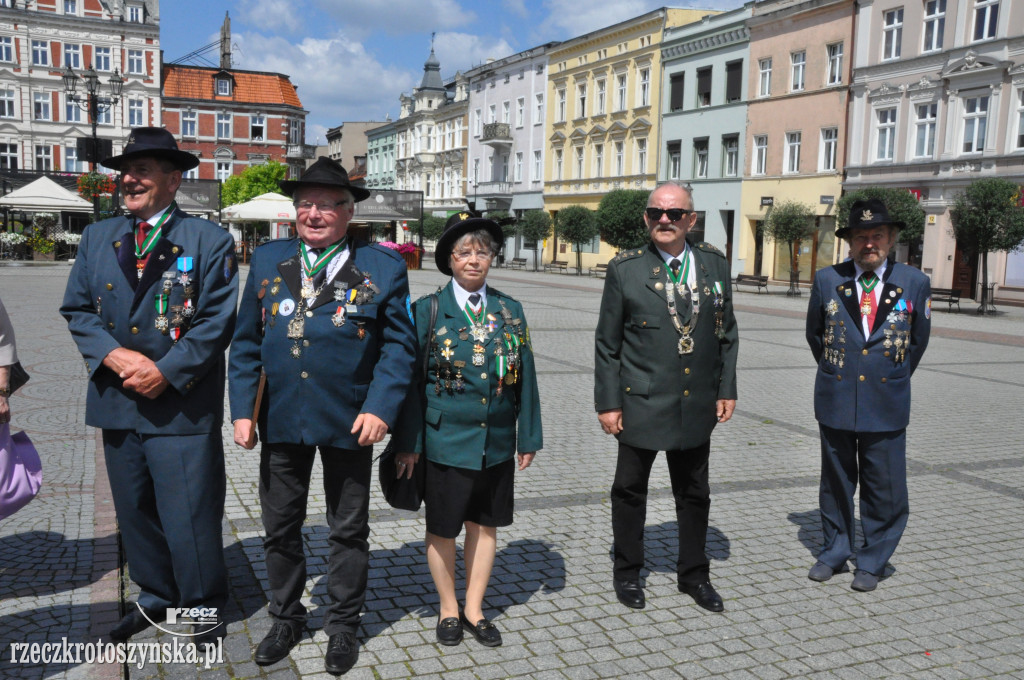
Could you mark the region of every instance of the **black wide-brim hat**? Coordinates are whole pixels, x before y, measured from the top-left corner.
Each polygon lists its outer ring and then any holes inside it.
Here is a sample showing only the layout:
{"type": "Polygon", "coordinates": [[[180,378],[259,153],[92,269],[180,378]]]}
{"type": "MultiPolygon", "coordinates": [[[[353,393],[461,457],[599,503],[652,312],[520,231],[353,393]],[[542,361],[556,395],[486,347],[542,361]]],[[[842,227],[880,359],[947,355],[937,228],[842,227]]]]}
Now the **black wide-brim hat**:
{"type": "Polygon", "coordinates": [[[900,230],[904,226],[902,222],[891,218],[884,203],[878,199],[858,200],[851,206],[848,219],[848,224],[837,229],[835,234],[839,238],[848,238],[851,229],[868,228],[887,225],[900,230]]]}
{"type": "Polygon", "coordinates": [[[173,163],[176,168],[184,172],[198,166],[200,162],[198,157],[191,153],[180,150],[172,134],[164,128],[150,127],[133,128],[121,154],[101,161],[103,166],[119,171],[122,163],[129,159],[139,157],[149,157],[167,160],[173,163]]]}
{"type": "Polygon", "coordinates": [[[348,190],[352,195],[355,202],[359,202],[369,197],[371,192],[365,188],[352,184],[349,179],[347,171],[336,161],[327,157],[321,156],[305,170],[298,180],[279,180],[279,187],[290,197],[298,189],[306,186],[317,187],[340,188],[348,190]]]}
{"type": "Polygon", "coordinates": [[[452,215],[447,221],[443,232],[437,243],[435,251],[435,262],[439,271],[450,277],[453,273],[450,265],[450,258],[453,247],[459,238],[464,234],[482,229],[488,230],[497,245],[499,252],[504,242],[504,235],[501,226],[495,221],[469,211],[464,211],[452,215]]]}

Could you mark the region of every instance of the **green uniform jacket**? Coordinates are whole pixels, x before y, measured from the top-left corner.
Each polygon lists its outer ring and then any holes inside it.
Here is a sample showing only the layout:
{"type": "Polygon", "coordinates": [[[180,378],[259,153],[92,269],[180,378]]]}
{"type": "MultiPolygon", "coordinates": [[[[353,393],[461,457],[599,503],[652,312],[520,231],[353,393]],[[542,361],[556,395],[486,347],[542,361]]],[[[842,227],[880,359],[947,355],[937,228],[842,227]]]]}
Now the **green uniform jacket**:
{"type": "Polygon", "coordinates": [[[518,452],[535,452],[543,447],[540,401],[528,328],[521,303],[491,287],[487,287],[487,316],[494,328],[483,343],[485,365],[476,367],[472,362],[475,342],[472,337],[462,341],[459,334],[469,325],[464,313],[457,305],[451,283],[438,293],[439,305],[435,329],[429,329],[430,296],[417,300],[412,307],[418,343],[417,378],[404,405],[395,434],[397,451],[423,453],[433,462],[468,469],[481,469],[485,453],[488,467],[507,461],[518,452]],[[500,343],[505,353],[505,333],[520,339],[516,384],[504,384],[499,396],[495,352],[500,343]],[[451,353],[447,360],[453,363],[452,376],[458,371],[453,362],[465,362],[461,369],[463,388],[449,390],[439,363],[446,360],[441,353],[447,350],[451,353]],[[426,384],[421,380],[424,351],[431,354],[426,384]],[[509,314],[508,320],[502,316],[502,301],[509,314]],[[439,371],[441,375],[441,390],[437,390],[439,371]]]}
{"type": "MultiPolygon", "coordinates": [[[[595,407],[598,412],[620,408],[623,412],[623,431],[617,436],[620,441],[634,447],[653,450],[677,450],[695,447],[708,441],[717,422],[716,400],[736,398],[736,370],[738,334],[733,311],[729,270],[725,257],[715,247],[703,242],[690,247],[695,259],[699,312],[692,334],[694,348],[691,354],[680,355],[677,349],[680,337],[670,318],[664,287],[668,280],[665,264],[654,246],[620,253],[609,263],[596,333],[595,380],[595,407]],[[721,313],[721,331],[716,333],[716,311],[721,313]],[[716,282],[722,293],[716,296],[716,282]]],[[[684,321],[689,319],[680,302],[676,302],[684,321]]]]}

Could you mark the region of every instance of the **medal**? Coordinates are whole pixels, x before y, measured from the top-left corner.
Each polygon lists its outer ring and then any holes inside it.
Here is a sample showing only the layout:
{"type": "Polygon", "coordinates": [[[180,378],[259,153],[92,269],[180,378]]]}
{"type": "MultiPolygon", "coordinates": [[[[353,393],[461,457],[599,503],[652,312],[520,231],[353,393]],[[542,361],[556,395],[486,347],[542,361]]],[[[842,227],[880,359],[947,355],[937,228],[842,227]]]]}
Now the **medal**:
{"type": "Polygon", "coordinates": [[[288,323],[287,330],[287,338],[297,340],[302,338],[304,331],[304,317],[298,314],[288,323]]]}
{"type": "Polygon", "coordinates": [[[293,344],[290,350],[290,354],[292,357],[297,359],[301,357],[301,348],[297,342],[293,344]]]}
{"type": "Polygon", "coordinates": [[[289,298],[284,300],[280,304],[280,314],[285,317],[291,315],[295,308],[295,302],[289,298]]]}
{"type": "Polygon", "coordinates": [[[826,310],[829,316],[835,316],[839,309],[838,304],[834,299],[830,299],[826,306],[826,310]]]}
{"type": "Polygon", "coordinates": [[[678,353],[681,355],[689,354],[693,352],[694,348],[694,343],[692,337],[688,335],[684,335],[679,338],[678,345],[678,353]]]}
{"type": "Polygon", "coordinates": [[[474,324],[470,329],[470,334],[475,342],[485,342],[489,334],[487,328],[481,324],[474,324]]]}
{"type": "Polygon", "coordinates": [[[475,344],[473,348],[472,364],[475,366],[484,366],[486,361],[485,356],[485,348],[479,344],[475,344]]]}
{"type": "Polygon", "coordinates": [[[102,297],[97,297],[96,300],[96,314],[101,316],[102,312],[102,297]]]}
{"type": "Polygon", "coordinates": [[[267,285],[270,283],[267,279],[263,279],[261,283],[261,287],[257,294],[257,299],[261,300],[265,297],[267,285]]]}
{"type": "Polygon", "coordinates": [[[275,326],[277,313],[278,313],[280,303],[274,302],[271,308],[271,316],[270,325],[272,328],[275,326]]]}
{"type": "Polygon", "coordinates": [[[357,334],[358,339],[363,340],[366,335],[366,331],[364,327],[362,322],[356,322],[359,324],[357,334]]]}
{"type": "Polygon", "coordinates": [[[343,305],[339,305],[335,314],[332,315],[331,319],[336,327],[340,327],[344,325],[345,321],[345,310],[343,305]]]}
{"type": "Polygon", "coordinates": [[[180,282],[184,285],[189,282],[189,273],[193,268],[193,258],[188,256],[185,256],[177,258],[177,266],[180,273],[180,282]]]}

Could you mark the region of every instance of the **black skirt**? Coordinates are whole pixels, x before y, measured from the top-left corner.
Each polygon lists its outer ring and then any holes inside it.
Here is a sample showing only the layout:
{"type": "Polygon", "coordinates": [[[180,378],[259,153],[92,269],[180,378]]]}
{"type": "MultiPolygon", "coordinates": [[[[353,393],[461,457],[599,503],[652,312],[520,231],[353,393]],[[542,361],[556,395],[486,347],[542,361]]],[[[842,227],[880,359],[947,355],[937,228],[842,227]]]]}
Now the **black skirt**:
{"type": "Polygon", "coordinates": [[[424,501],[426,508],[426,528],[429,533],[445,538],[457,538],[461,532],[464,523],[468,521],[487,527],[504,527],[512,524],[514,505],[514,481],[516,462],[513,458],[494,466],[476,470],[444,465],[427,460],[424,501]]]}

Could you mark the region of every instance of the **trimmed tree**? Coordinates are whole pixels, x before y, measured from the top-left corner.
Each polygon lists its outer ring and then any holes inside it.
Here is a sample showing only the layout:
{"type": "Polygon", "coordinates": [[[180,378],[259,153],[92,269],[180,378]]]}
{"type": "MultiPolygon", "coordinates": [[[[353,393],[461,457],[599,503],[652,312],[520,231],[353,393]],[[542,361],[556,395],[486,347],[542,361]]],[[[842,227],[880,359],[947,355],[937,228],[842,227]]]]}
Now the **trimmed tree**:
{"type": "Polygon", "coordinates": [[[559,211],[555,223],[555,230],[559,237],[573,244],[574,249],[577,255],[577,275],[580,275],[582,268],[582,257],[581,246],[591,242],[599,232],[594,212],[583,206],[577,205],[571,205],[559,211]]]}
{"type": "Polygon", "coordinates": [[[990,252],[1011,251],[1019,249],[1024,241],[1024,208],[1022,204],[1023,188],[1008,180],[999,178],[986,178],[975,181],[956,197],[951,212],[952,232],[960,246],[970,254],[978,254],[982,264],[982,278],[981,305],[978,311],[983,314],[993,310],[989,310],[987,256],[990,252]]]}
{"type": "Polygon", "coordinates": [[[918,243],[923,237],[925,222],[925,213],[914,194],[905,189],[876,186],[857,190],[844,195],[837,201],[837,224],[843,226],[848,224],[850,206],[858,200],[877,199],[884,203],[892,218],[903,223],[903,227],[899,233],[899,242],[911,245],[918,243]]]}
{"type": "Polygon", "coordinates": [[[542,242],[550,237],[552,233],[552,220],[550,214],[543,210],[530,210],[525,212],[516,225],[516,231],[524,241],[536,241],[536,246],[534,250],[534,271],[538,270],[538,256],[542,242]]]}
{"type": "Polygon", "coordinates": [[[223,182],[221,194],[221,208],[245,202],[257,196],[267,193],[284,194],[277,183],[286,177],[288,166],[272,160],[260,165],[249,166],[239,175],[233,175],[223,182]]]}
{"type": "Polygon", "coordinates": [[[784,200],[774,205],[767,215],[762,227],[762,233],[765,240],[788,244],[790,257],[790,288],[786,295],[797,296],[801,294],[798,286],[799,274],[799,243],[812,233],[814,211],[810,205],[795,201],[784,200]]]}
{"type": "Polygon", "coordinates": [[[642,190],[617,189],[607,193],[602,199],[596,212],[597,224],[604,241],[619,250],[633,249],[644,246],[649,240],[648,231],[643,219],[643,212],[647,205],[649,192],[642,190]]]}
{"type": "Polygon", "coordinates": [[[410,231],[416,235],[422,235],[423,239],[435,241],[439,238],[443,232],[446,221],[445,218],[438,217],[432,216],[424,216],[422,220],[410,221],[408,226],[410,231]]]}

